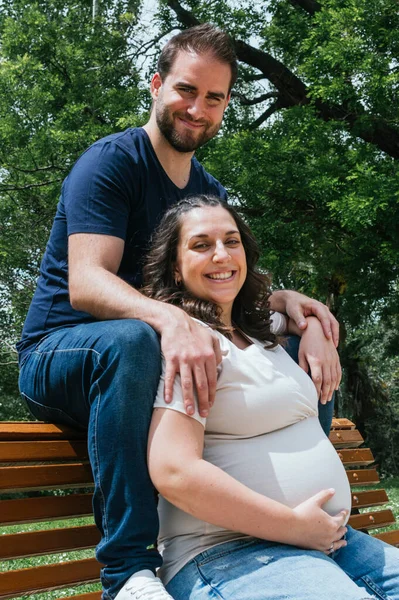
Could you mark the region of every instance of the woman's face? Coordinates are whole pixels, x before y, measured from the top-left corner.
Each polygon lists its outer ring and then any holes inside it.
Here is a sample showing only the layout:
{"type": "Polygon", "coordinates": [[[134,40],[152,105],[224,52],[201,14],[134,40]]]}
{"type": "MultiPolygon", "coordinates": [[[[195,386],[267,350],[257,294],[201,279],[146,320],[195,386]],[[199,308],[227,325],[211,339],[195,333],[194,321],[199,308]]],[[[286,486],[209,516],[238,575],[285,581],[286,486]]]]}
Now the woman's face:
{"type": "Polygon", "coordinates": [[[222,317],[224,324],[230,325],[233,302],[245,281],[247,273],[246,258],[239,231],[235,221],[228,211],[221,206],[196,208],[182,216],[180,235],[177,251],[177,262],[175,268],[175,277],[182,280],[185,287],[196,297],[216,303],[222,308],[222,317]]]}

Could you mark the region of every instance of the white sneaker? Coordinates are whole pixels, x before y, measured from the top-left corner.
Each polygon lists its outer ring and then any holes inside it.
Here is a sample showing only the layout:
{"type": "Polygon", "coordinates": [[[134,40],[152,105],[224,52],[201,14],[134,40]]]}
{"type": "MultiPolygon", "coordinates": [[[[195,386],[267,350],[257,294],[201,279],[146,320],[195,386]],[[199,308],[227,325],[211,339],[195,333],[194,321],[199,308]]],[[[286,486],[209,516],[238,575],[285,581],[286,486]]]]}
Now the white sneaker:
{"type": "Polygon", "coordinates": [[[160,579],[154,575],[152,571],[148,570],[142,570],[132,575],[119,592],[115,598],[115,600],[173,600],[166,590],[160,579]]]}

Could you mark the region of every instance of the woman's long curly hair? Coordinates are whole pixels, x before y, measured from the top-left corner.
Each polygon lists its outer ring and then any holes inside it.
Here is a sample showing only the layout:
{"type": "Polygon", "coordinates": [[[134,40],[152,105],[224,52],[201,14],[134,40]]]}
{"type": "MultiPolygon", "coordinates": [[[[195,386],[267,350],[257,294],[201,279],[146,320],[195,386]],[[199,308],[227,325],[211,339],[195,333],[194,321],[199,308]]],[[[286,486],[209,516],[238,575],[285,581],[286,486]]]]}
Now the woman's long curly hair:
{"type": "Polygon", "coordinates": [[[232,315],[232,323],[248,335],[269,343],[268,348],[277,344],[277,338],[270,330],[271,319],[269,306],[270,286],[269,278],[255,269],[260,255],[258,246],[249,228],[234,208],[216,196],[200,194],[185,198],[174,205],[165,213],[153,236],[151,247],[146,260],[143,271],[144,286],[141,291],[145,295],[151,298],[178,306],[191,316],[203,321],[231,339],[231,329],[222,324],[221,317],[221,308],[212,302],[195,297],[184,287],[184,283],[177,285],[175,281],[175,270],[180,233],[184,215],[197,208],[221,206],[231,215],[237,226],[246,255],[247,269],[246,279],[233,304],[232,315]]]}

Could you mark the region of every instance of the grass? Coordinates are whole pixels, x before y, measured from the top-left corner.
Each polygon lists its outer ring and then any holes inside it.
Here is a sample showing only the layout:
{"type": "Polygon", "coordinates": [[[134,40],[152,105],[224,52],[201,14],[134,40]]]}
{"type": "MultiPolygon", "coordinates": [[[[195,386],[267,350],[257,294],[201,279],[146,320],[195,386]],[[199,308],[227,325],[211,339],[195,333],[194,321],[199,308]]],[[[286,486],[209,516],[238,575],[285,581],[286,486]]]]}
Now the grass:
{"type": "MultiPolygon", "coordinates": [[[[0,570],[4,572],[19,569],[30,568],[28,567],[66,562],[94,557],[94,549],[88,549],[79,551],[65,552],[42,556],[3,561],[0,570]]],[[[58,528],[75,527],[85,525],[89,525],[93,523],[93,517],[86,517],[84,518],[72,519],[16,525],[9,526],[0,528],[0,536],[2,535],[34,531],[40,531],[58,528]]],[[[19,596],[16,600],[53,600],[74,595],[101,590],[101,584],[88,584],[77,587],[69,588],[65,588],[61,590],[48,591],[39,594],[19,596]]]]}
{"type": "MultiPolygon", "coordinates": [[[[395,516],[396,520],[396,524],[383,528],[379,529],[379,532],[387,531],[399,528],[399,477],[385,477],[387,478],[382,478],[380,484],[374,485],[372,486],[355,488],[356,490],[379,489],[385,489],[389,498],[389,502],[380,508],[386,509],[390,508],[395,516]]],[[[360,512],[367,512],[367,509],[364,509],[360,512]]],[[[379,509],[379,507],[375,507],[375,511],[379,509]]]]}
{"type": "MultiPolygon", "coordinates": [[[[80,551],[68,552],[62,553],[15,560],[4,561],[1,566],[1,571],[6,571],[48,564],[64,562],[86,558],[94,557],[94,549],[80,551]]],[[[73,519],[55,521],[44,523],[34,523],[30,524],[9,526],[0,528],[0,535],[23,532],[56,528],[71,527],[92,524],[94,520],[90,517],[85,518],[73,519]]],[[[40,594],[20,596],[17,600],[55,600],[61,598],[94,591],[101,590],[100,584],[90,584],[72,588],[66,588],[62,590],[50,591],[40,594]]],[[[380,488],[384,488],[387,492],[389,499],[389,503],[382,508],[391,508],[395,516],[398,524],[387,527],[378,531],[385,531],[399,527],[399,477],[393,477],[391,478],[384,478],[379,485],[373,486],[373,489],[380,488]]],[[[371,489],[366,487],[357,489],[371,489]]]]}

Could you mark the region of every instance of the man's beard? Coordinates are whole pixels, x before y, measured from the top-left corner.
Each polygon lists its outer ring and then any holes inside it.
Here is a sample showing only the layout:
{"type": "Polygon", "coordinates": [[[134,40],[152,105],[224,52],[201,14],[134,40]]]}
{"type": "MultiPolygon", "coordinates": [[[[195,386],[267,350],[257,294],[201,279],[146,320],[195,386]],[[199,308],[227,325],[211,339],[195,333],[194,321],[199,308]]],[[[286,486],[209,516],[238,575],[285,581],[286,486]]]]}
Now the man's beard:
{"type": "MultiPolygon", "coordinates": [[[[208,125],[204,121],[204,127],[201,134],[195,137],[190,135],[190,130],[187,129],[186,135],[179,134],[174,125],[173,118],[166,107],[158,100],[157,104],[155,108],[156,112],[156,121],[159,129],[164,137],[176,151],[183,153],[193,152],[215,136],[220,129],[221,123],[218,123],[212,126],[208,125]]],[[[184,114],[184,119],[188,121],[195,122],[188,116],[184,114]]]]}

